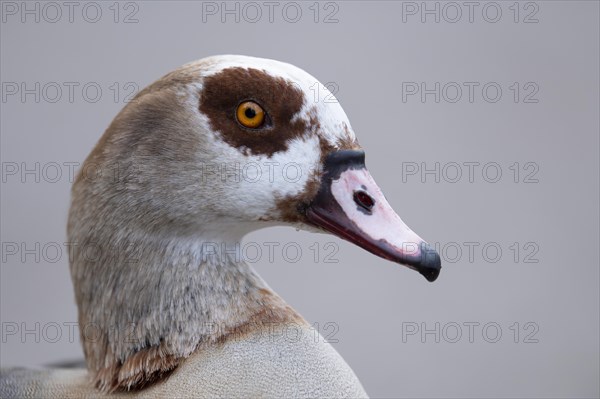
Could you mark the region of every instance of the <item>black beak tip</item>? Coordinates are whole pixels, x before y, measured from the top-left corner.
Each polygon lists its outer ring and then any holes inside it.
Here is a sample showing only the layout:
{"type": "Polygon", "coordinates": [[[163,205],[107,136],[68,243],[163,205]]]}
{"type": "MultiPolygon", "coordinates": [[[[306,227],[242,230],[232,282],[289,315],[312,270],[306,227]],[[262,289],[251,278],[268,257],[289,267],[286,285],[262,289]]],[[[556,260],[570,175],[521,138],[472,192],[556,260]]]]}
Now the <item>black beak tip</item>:
{"type": "Polygon", "coordinates": [[[418,270],[419,273],[423,275],[426,279],[426,280],[430,282],[434,282],[438,277],[440,272],[440,269],[425,269],[423,268],[418,270]]]}
{"type": "Polygon", "coordinates": [[[438,277],[440,273],[441,267],[441,259],[438,253],[427,244],[422,242],[421,247],[421,258],[419,262],[416,266],[417,271],[425,277],[427,281],[431,282],[435,281],[438,277]]]}

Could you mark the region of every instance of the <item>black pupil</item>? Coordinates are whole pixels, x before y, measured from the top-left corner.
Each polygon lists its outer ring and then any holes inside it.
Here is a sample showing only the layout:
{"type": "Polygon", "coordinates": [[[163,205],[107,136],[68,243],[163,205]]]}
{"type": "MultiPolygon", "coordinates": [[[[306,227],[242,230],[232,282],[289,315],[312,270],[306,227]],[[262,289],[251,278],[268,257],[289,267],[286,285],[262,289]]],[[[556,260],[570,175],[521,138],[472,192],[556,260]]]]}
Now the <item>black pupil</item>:
{"type": "Polygon", "coordinates": [[[256,112],[253,108],[249,107],[247,107],[244,112],[245,116],[250,119],[254,118],[256,116],[256,112]]]}
{"type": "Polygon", "coordinates": [[[375,203],[374,199],[368,194],[366,192],[362,191],[357,191],[354,195],[354,199],[357,204],[361,206],[365,209],[370,211],[373,207],[375,203]]]}

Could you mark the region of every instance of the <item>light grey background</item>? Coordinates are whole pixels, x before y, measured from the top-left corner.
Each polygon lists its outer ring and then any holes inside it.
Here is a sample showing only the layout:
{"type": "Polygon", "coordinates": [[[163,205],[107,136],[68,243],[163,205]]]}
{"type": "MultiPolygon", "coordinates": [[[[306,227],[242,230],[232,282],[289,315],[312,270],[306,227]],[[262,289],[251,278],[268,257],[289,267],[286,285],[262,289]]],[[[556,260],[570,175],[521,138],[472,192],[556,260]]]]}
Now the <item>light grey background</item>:
{"type": "MultiPolygon", "coordinates": [[[[204,15],[202,2],[137,2],[136,23],[123,23],[124,16],[136,9],[120,4],[119,23],[114,23],[111,2],[101,4],[102,16],[97,24],[84,21],[80,2],[71,24],[64,6],[62,18],[53,24],[54,11],[47,8],[39,23],[4,13],[1,25],[1,81],[5,82],[30,85],[56,82],[63,87],[63,98],[52,104],[53,92],[46,92],[37,104],[32,96],[8,96],[1,104],[1,153],[4,170],[1,199],[3,257],[1,271],[2,366],[34,366],[83,356],[77,339],[70,343],[68,323],[77,321],[66,253],[53,263],[52,243],[64,243],[70,184],[66,162],[82,162],[120,108],[132,81],[140,89],[182,63],[215,54],[236,53],[272,58],[292,63],[339,88],[337,95],[367,153],[367,165],[394,208],[413,229],[425,239],[446,248],[441,276],[433,285],[412,271],[385,261],[339,239],[276,227],[252,234],[247,241],[299,243],[304,254],[296,264],[285,260],[280,250],[272,263],[265,257],[255,266],[272,287],[327,336],[334,331],[324,323],[336,323],[335,345],[373,397],[598,397],[599,393],[599,9],[597,1],[520,3],[519,23],[514,22],[513,2],[498,3],[503,16],[494,24],[481,16],[485,6],[491,20],[495,10],[480,1],[471,21],[464,5],[462,18],[453,24],[454,11],[447,6],[438,23],[430,16],[402,14],[413,5],[400,2],[337,2],[333,6],[322,3],[316,24],[312,2],[301,3],[302,15],[298,23],[287,22],[282,13],[285,3],[279,3],[271,23],[264,4],[262,18],[254,24],[244,20],[243,5],[239,24],[231,14],[223,24],[219,15],[204,15]],[[466,88],[459,102],[411,96],[403,103],[403,82],[435,84],[479,82],[473,102],[468,102],[466,88]],[[402,176],[411,163],[446,166],[446,178],[402,176]],[[316,242],[322,247],[331,241],[338,246],[337,263],[326,263],[322,251],[316,264],[309,247],[316,242]],[[451,163],[480,162],[471,183],[466,173],[454,184],[451,163]],[[9,255],[5,246],[14,243],[32,248],[40,242],[39,263],[31,256],[9,255]],[[493,81],[503,89],[502,99],[492,104],[481,97],[481,87],[493,81]],[[489,183],[482,177],[482,164],[498,162],[503,175],[498,183],[489,183]],[[95,104],[82,97],[81,87],[88,82],[98,82],[104,93],[95,104]],[[30,168],[40,163],[39,183],[34,175],[6,175],[13,163],[30,168]],[[402,336],[408,325],[434,329],[439,322],[440,343],[433,334],[402,336]],[[491,343],[496,330],[481,331],[486,322],[503,329],[499,342],[491,343]],[[64,81],[80,83],[71,104],[64,81]],[[53,181],[52,161],[62,165],[59,181],[53,181]],[[116,103],[109,87],[116,81],[122,90],[116,103]],[[521,92],[517,103],[509,86],[519,81],[521,92]],[[480,323],[469,343],[467,322],[480,323]],[[524,263],[524,257],[537,247],[536,263],[524,263]],[[522,182],[537,164],[536,183],[522,182]],[[519,162],[521,173],[516,184],[510,165],[519,162]],[[522,102],[535,86],[537,103],[522,102]],[[335,7],[337,24],[322,21],[335,7]],[[452,344],[456,331],[454,322],[463,328],[460,340],[452,344]],[[502,249],[501,259],[492,263],[495,245],[502,249]],[[534,11],[538,23],[523,23],[524,18],[534,11]],[[467,242],[479,243],[471,260],[467,242]],[[516,242],[521,248],[517,261],[510,246],[516,242]],[[53,322],[61,326],[61,337],[52,344],[56,331],[53,322]],[[519,322],[518,344],[510,327],[519,322]],[[39,322],[38,333],[21,335],[23,329],[34,329],[39,322]],[[6,334],[15,324],[20,329],[16,335],[6,334]],[[457,244],[463,252],[455,262],[457,244]],[[488,243],[488,259],[481,253],[488,243]]],[[[443,10],[446,3],[429,2],[427,7],[443,10]]]]}

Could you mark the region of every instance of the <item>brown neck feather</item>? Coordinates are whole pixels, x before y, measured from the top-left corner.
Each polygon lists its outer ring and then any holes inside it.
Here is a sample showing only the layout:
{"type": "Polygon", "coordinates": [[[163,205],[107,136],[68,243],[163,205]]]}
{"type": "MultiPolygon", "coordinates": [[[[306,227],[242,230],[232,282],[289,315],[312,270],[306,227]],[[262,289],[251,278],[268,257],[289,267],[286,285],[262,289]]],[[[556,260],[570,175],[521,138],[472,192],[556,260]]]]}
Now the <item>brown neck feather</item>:
{"type": "MultiPolygon", "coordinates": [[[[70,226],[70,233],[83,239],[73,252],[71,267],[79,310],[80,331],[88,368],[92,373],[95,385],[104,392],[141,389],[166,377],[185,359],[193,353],[201,354],[204,348],[234,339],[243,339],[246,334],[266,326],[281,323],[300,323],[304,320],[266,285],[250,266],[230,253],[221,256],[213,252],[207,257],[202,252],[205,248],[200,239],[133,239],[130,234],[126,245],[117,245],[116,240],[124,233],[114,233],[104,238],[98,229],[94,235],[77,234],[75,226],[70,226]],[[102,251],[93,258],[86,256],[84,250],[91,242],[102,243],[98,248],[119,248],[119,257],[115,260],[113,251],[102,251]]],[[[228,242],[225,247],[233,248],[234,244],[228,242]]]]}

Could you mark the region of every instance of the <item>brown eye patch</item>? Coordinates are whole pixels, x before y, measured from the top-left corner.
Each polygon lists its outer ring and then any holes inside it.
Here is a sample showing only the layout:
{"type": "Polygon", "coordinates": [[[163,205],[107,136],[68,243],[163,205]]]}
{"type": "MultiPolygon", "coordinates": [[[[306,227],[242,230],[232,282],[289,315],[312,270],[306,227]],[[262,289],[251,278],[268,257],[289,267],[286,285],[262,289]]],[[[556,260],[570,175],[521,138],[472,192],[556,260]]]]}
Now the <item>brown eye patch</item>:
{"type": "Polygon", "coordinates": [[[275,152],[286,151],[291,140],[304,134],[307,130],[307,122],[298,119],[292,122],[293,117],[301,110],[304,103],[304,95],[300,88],[292,82],[282,78],[273,76],[264,71],[250,68],[232,67],[205,78],[200,98],[199,110],[208,117],[211,128],[220,134],[221,138],[231,146],[254,155],[265,155],[271,157],[275,152]],[[245,101],[249,101],[259,104],[269,118],[269,124],[259,129],[250,130],[245,128],[238,123],[237,114],[238,106],[245,101]]]}

